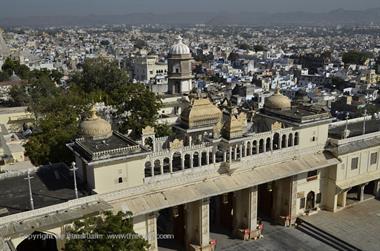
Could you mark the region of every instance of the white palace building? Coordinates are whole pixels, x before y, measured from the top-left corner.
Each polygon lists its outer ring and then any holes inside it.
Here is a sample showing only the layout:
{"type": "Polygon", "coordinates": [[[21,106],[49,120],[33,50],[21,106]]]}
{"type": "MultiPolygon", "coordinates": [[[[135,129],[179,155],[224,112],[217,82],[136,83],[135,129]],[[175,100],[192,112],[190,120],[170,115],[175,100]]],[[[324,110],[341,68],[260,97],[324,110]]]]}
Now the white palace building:
{"type": "MultiPolygon", "coordinates": [[[[173,137],[156,138],[154,128],[144,128],[141,141],[135,141],[120,133],[112,130],[110,124],[96,115],[95,111],[81,124],[82,136],[68,146],[75,156],[78,177],[85,185],[91,195],[59,204],[7,216],[0,218],[0,236],[5,240],[2,244],[16,246],[30,234],[37,230],[55,235],[62,234],[65,230],[64,226],[85,216],[106,210],[133,212],[134,231],[144,236],[155,237],[158,233],[173,234],[175,245],[188,250],[211,250],[210,237],[210,226],[217,225],[230,230],[232,235],[239,236],[246,235],[252,239],[257,237],[257,218],[280,224],[294,223],[298,216],[314,214],[321,210],[338,211],[353,203],[380,195],[380,121],[373,119],[345,121],[333,123],[328,111],[313,106],[295,105],[277,90],[275,94],[267,98],[263,109],[257,111],[251,118],[231,107],[221,109],[200,94],[192,96],[188,105],[181,113],[180,120],[173,128],[175,133],[173,137]]],[[[189,77],[181,78],[181,62],[175,64],[175,80],[170,80],[169,86],[172,91],[189,90],[189,77]]],[[[159,242],[156,238],[149,238],[150,250],[158,250],[159,242]]],[[[187,60],[183,65],[187,66],[188,57],[178,56],[176,60],[187,60]]],[[[61,241],[57,240],[58,249],[64,245],[61,241]]]]}

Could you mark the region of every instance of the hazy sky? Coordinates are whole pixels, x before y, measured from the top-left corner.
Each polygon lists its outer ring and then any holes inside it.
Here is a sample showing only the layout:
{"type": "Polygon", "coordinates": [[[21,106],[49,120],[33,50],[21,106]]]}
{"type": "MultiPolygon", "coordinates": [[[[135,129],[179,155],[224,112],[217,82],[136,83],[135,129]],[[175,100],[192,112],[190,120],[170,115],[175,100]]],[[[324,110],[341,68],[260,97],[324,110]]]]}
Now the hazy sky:
{"type": "Polygon", "coordinates": [[[234,12],[247,11],[270,12],[286,12],[296,10],[301,10],[317,12],[322,12],[340,8],[354,10],[359,10],[380,7],[380,0],[0,0],[0,18],[6,17],[61,15],[78,15],[101,14],[123,14],[139,12],[154,12],[191,11],[213,12],[226,11],[234,12]]]}

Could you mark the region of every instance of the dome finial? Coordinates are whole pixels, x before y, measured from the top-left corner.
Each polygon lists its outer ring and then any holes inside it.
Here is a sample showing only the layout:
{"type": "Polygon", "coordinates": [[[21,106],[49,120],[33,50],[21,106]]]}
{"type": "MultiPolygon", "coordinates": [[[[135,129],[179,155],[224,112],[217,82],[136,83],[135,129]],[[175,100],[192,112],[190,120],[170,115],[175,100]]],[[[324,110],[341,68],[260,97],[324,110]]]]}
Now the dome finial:
{"type": "Polygon", "coordinates": [[[90,110],[90,119],[97,119],[98,118],[96,114],[97,110],[96,109],[95,104],[93,104],[90,110]]]}
{"type": "Polygon", "coordinates": [[[180,43],[181,43],[183,39],[181,35],[178,35],[176,38],[177,42],[180,43]]]}

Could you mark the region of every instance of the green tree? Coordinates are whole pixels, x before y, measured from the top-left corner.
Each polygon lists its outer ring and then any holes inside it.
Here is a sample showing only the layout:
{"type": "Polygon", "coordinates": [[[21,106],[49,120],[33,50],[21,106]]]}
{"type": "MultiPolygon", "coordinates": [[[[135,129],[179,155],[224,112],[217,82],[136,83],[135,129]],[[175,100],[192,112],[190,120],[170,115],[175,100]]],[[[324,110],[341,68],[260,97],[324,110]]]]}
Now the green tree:
{"type": "Polygon", "coordinates": [[[255,52],[261,51],[265,51],[265,47],[261,45],[254,45],[253,50],[254,48],[255,52]]]}
{"type": "Polygon", "coordinates": [[[363,65],[365,62],[371,55],[370,53],[362,52],[353,50],[347,52],[342,55],[342,61],[346,64],[352,64],[363,65]]]}
{"type": "Polygon", "coordinates": [[[70,251],[112,251],[116,250],[121,251],[137,251],[146,250],[149,248],[149,244],[145,239],[134,232],[132,219],[130,213],[126,214],[119,212],[115,215],[111,212],[105,212],[103,216],[93,216],[74,222],[73,226],[68,228],[66,231],[68,237],[72,234],[76,234],[80,235],[85,234],[96,234],[98,238],[92,238],[78,239],[72,238],[65,242],[65,250],[70,251]],[[110,236],[119,234],[131,235],[131,238],[110,238],[110,236]]]}
{"type": "Polygon", "coordinates": [[[118,88],[129,81],[127,73],[119,68],[116,61],[110,61],[101,57],[96,59],[86,59],[84,63],[82,72],[76,74],[73,78],[72,82],[76,84],[85,92],[89,93],[97,90],[101,90],[107,93],[111,93],[114,89],[118,88]]]}
{"type": "Polygon", "coordinates": [[[9,94],[11,98],[11,105],[14,106],[25,106],[29,105],[30,101],[30,97],[27,92],[26,89],[26,85],[15,85],[11,87],[9,94]]]}
{"type": "Polygon", "coordinates": [[[19,61],[15,60],[12,60],[12,59],[8,57],[5,61],[2,67],[2,70],[7,73],[8,76],[11,76],[13,73],[14,71],[21,79],[25,79],[24,80],[29,78],[30,71],[28,67],[25,65],[21,65],[19,61]]]}
{"type": "Polygon", "coordinates": [[[119,129],[122,132],[126,133],[129,128],[133,131],[135,137],[139,137],[143,128],[147,126],[154,126],[155,123],[158,117],[158,111],[161,107],[162,103],[158,96],[152,92],[143,84],[138,84],[128,83],[115,90],[111,95],[112,99],[115,103],[118,110],[118,117],[123,121],[119,129]]]}
{"type": "Polygon", "coordinates": [[[88,111],[89,107],[80,93],[75,92],[74,90],[66,91],[60,89],[52,95],[38,97],[28,108],[32,111],[36,118],[36,127],[32,134],[25,145],[26,154],[34,165],[38,165],[45,164],[49,162],[65,162],[70,163],[72,159],[72,153],[67,149],[66,144],[75,138],[79,132],[79,120],[80,116],[88,111]]]}
{"type": "Polygon", "coordinates": [[[167,124],[157,124],[155,127],[155,132],[156,132],[155,136],[158,137],[172,136],[174,134],[172,130],[171,126],[170,126],[167,124]]]}

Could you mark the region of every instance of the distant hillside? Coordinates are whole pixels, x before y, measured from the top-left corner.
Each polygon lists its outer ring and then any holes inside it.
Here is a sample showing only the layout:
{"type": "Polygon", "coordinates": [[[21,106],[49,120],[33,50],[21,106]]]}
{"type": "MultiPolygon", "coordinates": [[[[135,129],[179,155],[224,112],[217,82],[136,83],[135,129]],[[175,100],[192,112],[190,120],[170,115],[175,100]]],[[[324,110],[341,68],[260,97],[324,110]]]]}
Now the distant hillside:
{"type": "Polygon", "coordinates": [[[362,11],[355,11],[339,9],[324,13],[299,12],[277,13],[257,13],[253,12],[235,13],[226,12],[222,13],[215,13],[207,12],[199,13],[193,12],[160,14],[146,13],[140,13],[121,15],[101,15],[79,16],[53,16],[33,17],[11,18],[0,18],[0,26],[8,27],[17,26],[30,26],[35,27],[58,26],[88,26],[110,24],[125,24],[129,25],[148,24],[165,24],[174,25],[195,24],[226,25],[230,24],[245,25],[264,25],[283,24],[318,25],[333,25],[344,24],[348,25],[357,24],[380,24],[380,8],[375,8],[362,11]]]}

